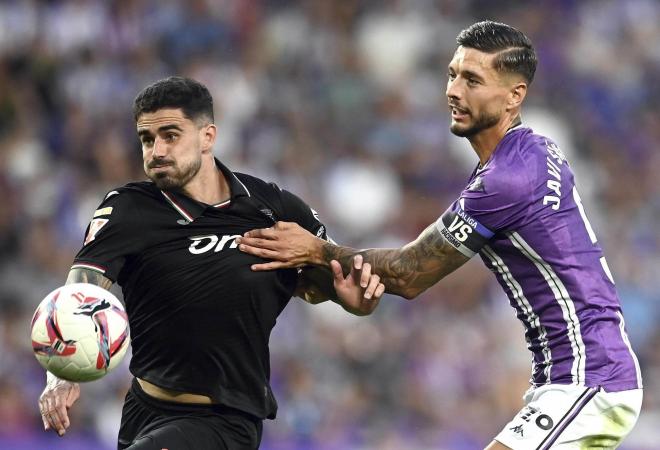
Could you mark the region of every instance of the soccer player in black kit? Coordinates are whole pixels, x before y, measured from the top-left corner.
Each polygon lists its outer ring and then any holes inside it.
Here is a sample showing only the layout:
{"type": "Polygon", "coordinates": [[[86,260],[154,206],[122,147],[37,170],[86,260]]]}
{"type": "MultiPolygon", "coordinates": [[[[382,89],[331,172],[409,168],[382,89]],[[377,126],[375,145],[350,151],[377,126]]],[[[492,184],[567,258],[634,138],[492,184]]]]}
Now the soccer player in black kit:
{"type": "MultiPolygon", "coordinates": [[[[134,101],[134,117],[142,147],[145,173],[151,181],[131,183],[109,192],[91,219],[82,248],[76,256],[66,283],[89,282],[107,289],[116,281],[122,288],[133,341],[130,369],[135,378],[125,400],[118,440],[118,449],[145,450],[253,449],[260,445],[263,418],[275,418],[277,407],[270,385],[268,340],[276,319],[294,293],[313,303],[331,298],[353,314],[368,314],[376,306],[385,288],[359,256],[346,278],[336,261],[330,272],[313,269],[254,272],[249,267],[264,260],[238,251],[234,238],[251,229],[269,227],[279,220],[294,222],[323,239],[327,233],[313,211],[297,196],[249,175],[232,172],[213,157],[212,149],[216,137],[212,99],[205,86],[189,78],[171,77],[146,87],[134,101]]],[[[69,424],[67,411],[79,396],[79,385],[47,374],[47,385],[38,402],[45,427],[63,435],[69,424]]]]}

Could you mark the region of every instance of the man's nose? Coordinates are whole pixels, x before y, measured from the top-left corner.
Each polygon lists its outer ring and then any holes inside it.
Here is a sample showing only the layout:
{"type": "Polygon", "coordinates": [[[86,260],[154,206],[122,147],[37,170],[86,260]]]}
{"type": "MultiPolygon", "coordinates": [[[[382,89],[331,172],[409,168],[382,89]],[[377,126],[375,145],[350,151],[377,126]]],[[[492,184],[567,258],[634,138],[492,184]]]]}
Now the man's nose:
{"type": "Polygon", "coordinates": [[[447,84],[446,93],[447,98],[452,99],[459,99],[461,98],[461,94],[459,85],[458,81],[458,77],[457,77],[452,80],[448,80],[447,84]]]}
{"type": "Polygon", "coordinates": [[[159,138],[158,137],[154,139],[153,152],[153,156],[156,157],[162,157],[166,156],[167,151],[167,147],[165,143],[159,138]]]}

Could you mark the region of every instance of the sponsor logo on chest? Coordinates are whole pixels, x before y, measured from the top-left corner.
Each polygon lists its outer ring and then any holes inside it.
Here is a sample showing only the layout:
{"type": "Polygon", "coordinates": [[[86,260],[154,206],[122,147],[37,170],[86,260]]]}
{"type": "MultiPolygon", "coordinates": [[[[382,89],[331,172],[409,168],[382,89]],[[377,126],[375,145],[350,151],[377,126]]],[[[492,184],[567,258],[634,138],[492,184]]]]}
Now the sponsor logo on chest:
{"type": "Polygon", "coordinates": [[[211,234],[207,235],[188,237],[192,241],[188,248],[189,252],[196,255],[206,253],[212,251],[216,253],[226,249],[233,249],[237,247],[237,244],[235,238],[241,236],[237,234],[229,235],[216,235],[211,234]]]}

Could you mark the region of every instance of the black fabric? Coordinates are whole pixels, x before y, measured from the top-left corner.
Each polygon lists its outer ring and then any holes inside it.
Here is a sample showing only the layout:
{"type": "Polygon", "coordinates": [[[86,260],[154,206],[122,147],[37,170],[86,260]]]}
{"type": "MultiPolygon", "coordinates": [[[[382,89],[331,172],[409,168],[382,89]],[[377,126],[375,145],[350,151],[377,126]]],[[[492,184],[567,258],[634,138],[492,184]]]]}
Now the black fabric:
{"type": "Polygon", "coordinates": [[[274,418],[278,408],[269,383],[270,371],[268,341],[276,320],[295,290],[298,274],[294,269],[254,273],[249,266],[264,260],[241,252],[236,248],[235,237],[255,228],[271,227],[276,220],[293,221],[325,239],[325,228],[306,204],[294,195],[252,176],[233,173],[219,165],[230,185],[231,194],[230,203],[216,207],[197,202],[180,192],[162,192],[151,182],[132,183],[110,192],[97,211],[97,218],[105,221],[76,255],[73,267],[86,267],[98,270],[122,287],[131,332],[132,354],[130,369],[133,375],[167,389],[206,395],[216,402],[242,410],[260,418],[274,418]]]}
{"type": "Polygon", "coordinates": [[[239,410],[217,405],[195,405],[167,402],[151,397],[142,390],[135,378],[124,402],[117,449],[144,450],[190,450],[255,449],[259,447],[262,435],[262,421],[239,410]]]}

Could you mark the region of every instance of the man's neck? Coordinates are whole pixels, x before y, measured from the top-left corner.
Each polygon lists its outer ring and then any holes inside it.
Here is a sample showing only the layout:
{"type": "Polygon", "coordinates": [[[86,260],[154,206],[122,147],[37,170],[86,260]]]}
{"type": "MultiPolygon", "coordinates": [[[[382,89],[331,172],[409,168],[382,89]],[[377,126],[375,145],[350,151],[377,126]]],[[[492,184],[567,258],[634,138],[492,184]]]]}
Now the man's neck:
{"type": "Polygon", "coordinates": [[[228,182],[223,172],[216,166],[214,158],[205,158],[202,162],[200,169],[196,176],[182,189],[185,194],[197,201],[207,204],[212,205],[220,203],[229,199],[231,194],[228,182]]]}
{"type": "Polygon", "coordinates": [[[497,146],[509,129],[521,124],[521,118],[519,114],[508,120],[504,120],[492,127],[482,131],[473,136],[467,138],[477,154],[481,165],[485,165],[497,146]]]}

